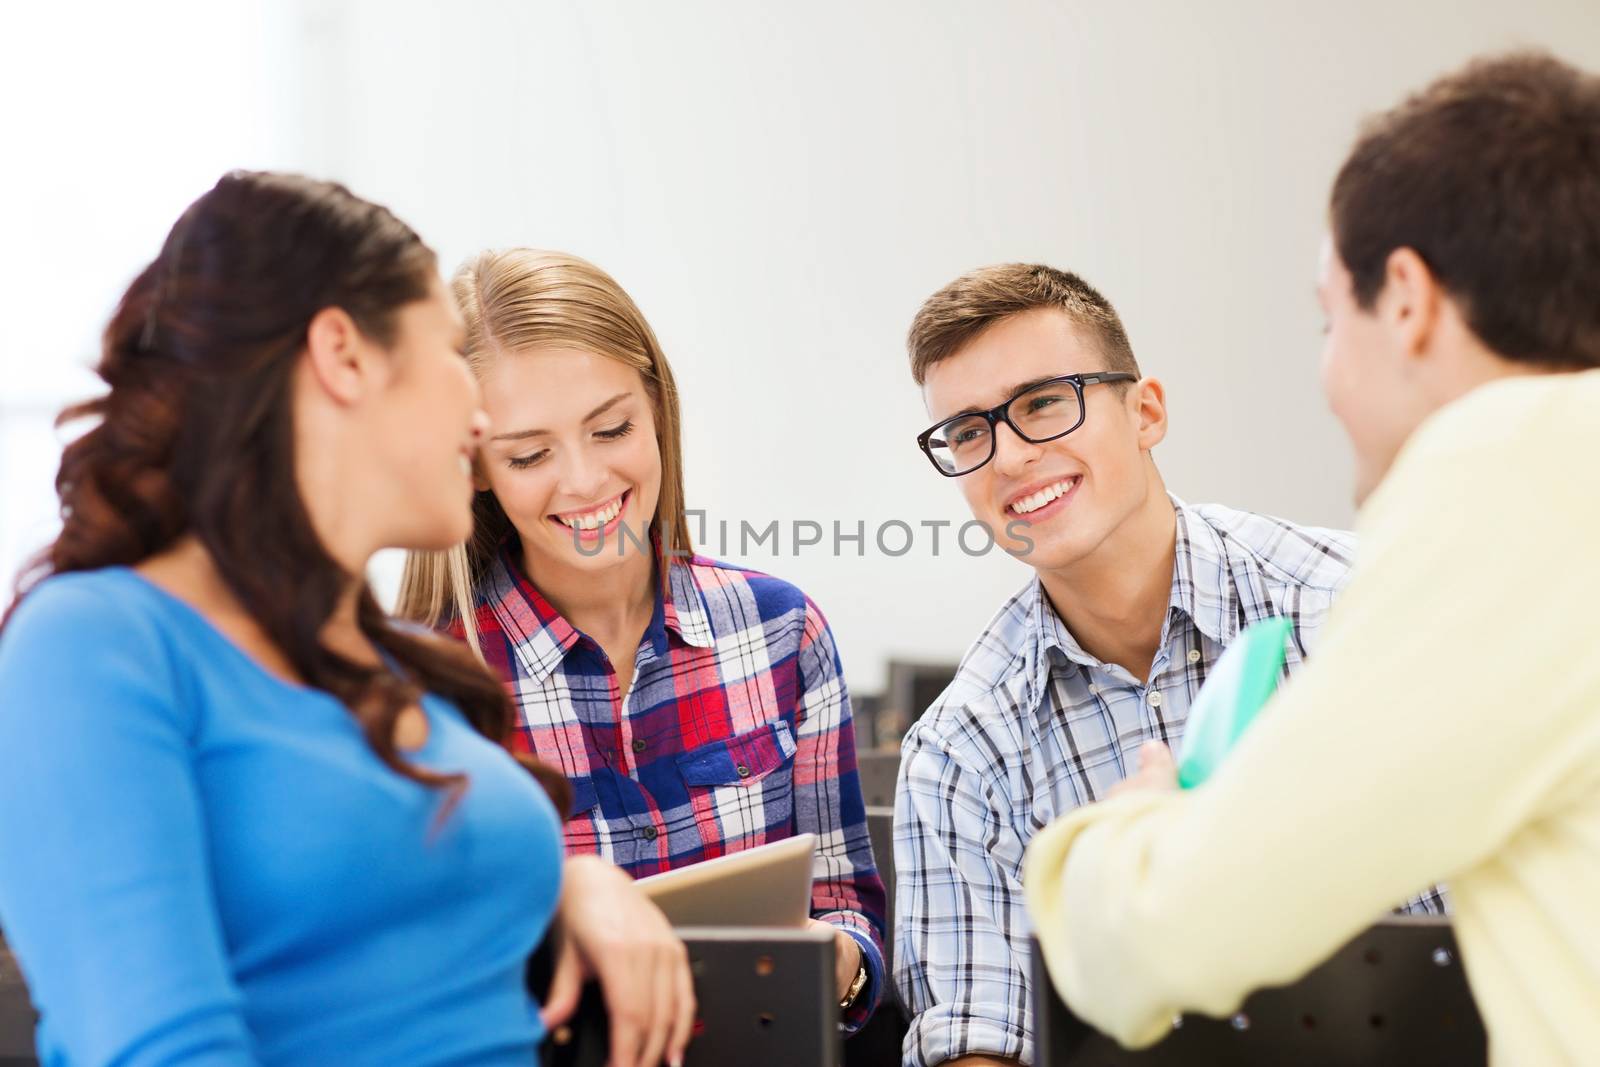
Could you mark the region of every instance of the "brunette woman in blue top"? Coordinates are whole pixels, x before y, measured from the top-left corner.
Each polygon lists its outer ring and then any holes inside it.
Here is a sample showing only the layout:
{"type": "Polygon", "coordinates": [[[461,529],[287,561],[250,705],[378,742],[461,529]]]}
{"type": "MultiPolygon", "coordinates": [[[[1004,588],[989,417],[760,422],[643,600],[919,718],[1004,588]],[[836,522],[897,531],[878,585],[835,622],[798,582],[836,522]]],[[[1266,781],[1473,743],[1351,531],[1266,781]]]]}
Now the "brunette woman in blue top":
{"type": "Polygon", "coordinates": [[[615,867],[562,860],[559,815],[544,790],[499,747],[511,724],[503,689],[465,650],[386,620],[362,577],[370,555],[383,547],[447,548],[470,530],[471,462],[486,420],[460,350],[463,324],[440,283],[433,253],[396,217],[334,185],[281,175],[233,173],[192,205],[123,298],[106,332],[100,371],[110,392],[64,416],[99,420],[66,449],[57,480],[65,526],[31,573],[0,636],[0,919],[41,1014],[37,1039],[44,1064],[529,1064],[544,1028],[571,1011],[571,995],[540,1012],[523,985],[526,960],[554,917],[564,938],[558,980],[597,972],[613,1012],[615,1063],[648,1065],[680,1058],[694,1010],[684,952],[659,914],[615,867]]]}

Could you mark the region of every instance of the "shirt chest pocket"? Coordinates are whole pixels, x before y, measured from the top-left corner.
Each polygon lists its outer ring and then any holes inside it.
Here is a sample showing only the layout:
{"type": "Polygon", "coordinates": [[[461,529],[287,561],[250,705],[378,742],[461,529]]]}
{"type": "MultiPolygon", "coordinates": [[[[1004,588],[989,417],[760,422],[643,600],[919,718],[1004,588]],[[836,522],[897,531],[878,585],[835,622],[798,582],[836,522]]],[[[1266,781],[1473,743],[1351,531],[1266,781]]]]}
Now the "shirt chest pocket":
{"type": "Polygon", "coordinates": [[[719,842],[729,851],[791,836],[793,819],[793,759],[797,747],[790,722],[780,719],[751,731],[698,747],[676,757],[704,843],[719,842]]]}

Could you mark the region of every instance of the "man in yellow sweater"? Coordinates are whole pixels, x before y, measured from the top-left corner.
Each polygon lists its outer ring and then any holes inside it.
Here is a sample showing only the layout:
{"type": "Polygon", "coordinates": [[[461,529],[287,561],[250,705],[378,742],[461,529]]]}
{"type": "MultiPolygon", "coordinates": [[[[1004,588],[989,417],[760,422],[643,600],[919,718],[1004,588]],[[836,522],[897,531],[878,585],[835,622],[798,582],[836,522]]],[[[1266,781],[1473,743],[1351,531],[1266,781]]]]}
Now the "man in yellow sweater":
{"type": "Polygon", "coordinates": [[[1600,1061],[1600,304],[1600,79],[1544,55],[1522,54],[1473,63],[1371,123],[1335,179],[1319,291],[1327,322],[1322,385],[1358,456],[1361,546],[1349,586],[1332,612],[1316,658],[1283,688],[1215,776],[1193,792],[1175,792],[1170,755],[1158,747],[1120,795],[1060,819],[1034,838],[1023,869],[1026,900],[1054,984],[1079,1015],[1131,1047],[1157,1042],[1180,1011],[1228,1014],[1256,987],[1295,980],[1405,896],[1441,879],[1451,887],[1464,963],[1489,1032],[1494,1062],[1543,1065],[1600,1061]]]}

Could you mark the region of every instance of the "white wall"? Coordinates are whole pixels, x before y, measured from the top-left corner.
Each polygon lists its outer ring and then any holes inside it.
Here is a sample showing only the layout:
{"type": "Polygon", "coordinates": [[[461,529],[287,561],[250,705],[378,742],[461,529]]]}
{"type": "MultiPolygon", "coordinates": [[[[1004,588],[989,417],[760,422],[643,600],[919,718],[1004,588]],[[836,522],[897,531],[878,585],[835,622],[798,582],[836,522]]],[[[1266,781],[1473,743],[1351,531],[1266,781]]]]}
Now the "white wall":
{"type": "Polygon", "coordinates": [[[286,103],[297,91],[300,28],[269,0],[239,0],[225,5],[198,0],[161,0],[134,4],[9,4],[0,13],[0,606],[9,603],[15,571],[58,529],[53,483],[60,448],[52,420],[64,403],[97,393],[101,385],[89,370],[97,356],[100,333],[128,282],[154,257],[177,214],[229,168],[299,166],[304,160],[286,103]]]}
{"type": "MultiPolygon", "coordinates": [[[[716,520],[858,522],[965,520],[960,494],[918,455],[912,439],[927,421],[904,364],[903,333],[920,300],[963,269],[997,260],[1039,259],[1084,273],[1119,306],[1145,369],[1167,380],[1174,430],[1157,457],[1174,491],[1320,523],[1348,523],[1350,474],[1341,437],[1315,391],[1318,318],[1311,285],[1328,184],[1362,117],[1478,51],[1537,43],[1600,69],[1600,5],[1591,0],[1440,0],[1330,4],[939,2],[704,3],[361,0],[344,3],[273,6],[273,26],[259,36],[219,34],[209,67],[163,98],[200,107],[221,91],[265,94],[282,137],[258,140],[254,129],[214,129],[204,148],[210,170],[279,158],[389,204],[439,249],[448,269],[480,246],[526,244],[569,249],[601,263],[629,288],[662,336],[684,391],[690,502],[716,520]]],[[[1009,558],[917,551],[898,559],[810,550],[797,557],[755,553],[747,562],[798,582],[831,616],[853,685],[876,688],[887,657],[954,658],[1027,571],[1009,558]]],[[[207,183],[184,174],[137,209],[59,207],[5,262],[7,300],[56,300],[65,275],[17,266],[101,239],[137,244],[147,258],[179,206],[207,183]]],[[[96,139],[128,124],[117,103],[123,85],[87,65],[93,101],[70,103],[70,180],[85,198],[113,190],[129,157],[106,158],[96,139]]],[[[109,309],[110,290],[68,288],[7,378],[41,357],[76,358],[109,309]]],[[[138,119],[175,137],[170,114],[138,119]]],[[[47,468],[32,452],[5,469],[47,468]]],[[[10,174],[0,204],[18,211],[10,174]]],[[[179,24],[203,17],[184,5],[179,24]]]]}

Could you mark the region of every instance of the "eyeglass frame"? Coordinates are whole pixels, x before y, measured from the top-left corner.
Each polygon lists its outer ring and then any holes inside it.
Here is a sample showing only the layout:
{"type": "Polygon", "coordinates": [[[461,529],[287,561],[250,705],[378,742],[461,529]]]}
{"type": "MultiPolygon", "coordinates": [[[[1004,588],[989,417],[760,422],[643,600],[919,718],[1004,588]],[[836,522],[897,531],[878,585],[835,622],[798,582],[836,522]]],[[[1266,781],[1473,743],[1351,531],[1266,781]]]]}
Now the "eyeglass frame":
{"type": "Polygon", "coordinates": [[[1087,411],[1082,390],[1089,385],[1140,380],[1138,375],[1126,372],[1093,372],[1095,373],[1062,375],[1030,384],[1018,390],[1001,403],[987,410],[963,412],[935,423],[917,436],[917,443],[937,472],[946,477],[961,477],[979,470],[993,460],[996,449],[996,426],[1003,421],[1021,440],[1034,444],[1046,443],[1068,435],[1080,428],[1086,419],[1087,411]],[[1079,419],[1068,429],[1044,438],[1031,438],[1013,422],[1007,410],[1011,404],[1026,394],[1059,383],[1070,384],[1076,393],[1079,407],[1079,419]],[[989,455],[980,463],[966,470],[955,472],[945,471],[934,456],[929,441],[936,430],[952,421],[980,416],[988,423],[991,445],[989,455]]]}

